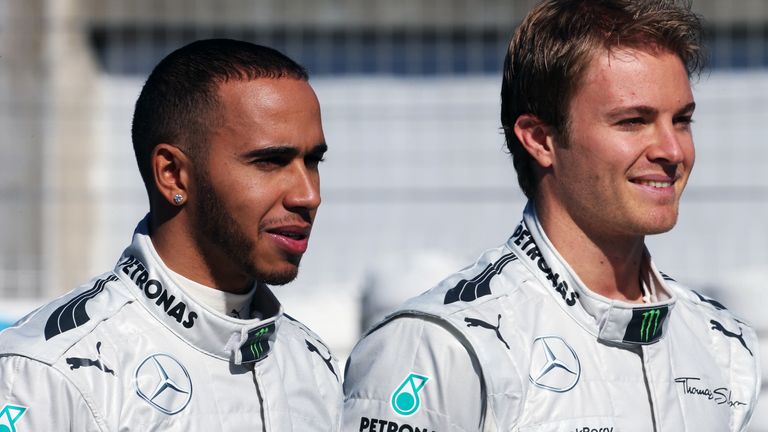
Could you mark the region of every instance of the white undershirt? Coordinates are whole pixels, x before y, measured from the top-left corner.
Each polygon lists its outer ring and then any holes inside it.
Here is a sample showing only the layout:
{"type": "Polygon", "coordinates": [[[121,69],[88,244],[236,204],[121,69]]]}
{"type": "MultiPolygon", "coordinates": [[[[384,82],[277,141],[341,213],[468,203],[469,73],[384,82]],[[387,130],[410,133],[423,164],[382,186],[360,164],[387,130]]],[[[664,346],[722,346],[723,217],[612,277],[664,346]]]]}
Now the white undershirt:
{"type": "Polygon", "coordinates": [[[169,269],[167,269],[172,278],[178,283],[180,287],[195,300],[205,305],[212,310],[222,314],[241,319],[251,319],[250,312],[251,299],[257,287],[256,283],[247,293],[241,294],[235,294],[212,288],[189,279],[169,269]]]}
{"type": "Polygon", "coordinates": [[[651,269],[646,266],[642,271],[640,283],[642,292],[642,297],[643,303],[654,303],[665,300],[670,298],[669,294],[664,289],[662,284],[657,279],[651,269]]]}

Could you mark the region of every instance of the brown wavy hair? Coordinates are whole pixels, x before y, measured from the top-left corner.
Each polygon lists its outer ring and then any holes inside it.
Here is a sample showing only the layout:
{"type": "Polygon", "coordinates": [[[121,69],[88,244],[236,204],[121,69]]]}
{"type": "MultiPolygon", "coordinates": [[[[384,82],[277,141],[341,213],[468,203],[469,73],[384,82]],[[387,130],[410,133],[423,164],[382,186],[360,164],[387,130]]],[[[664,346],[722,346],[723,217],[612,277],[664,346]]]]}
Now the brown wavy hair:
{"type": "Polygon", "coordinates": [[[621,48],[631,48],[649,51],[665,50],[677,55],[686,67],[689,77],[701,71],[704,58],[701,45],[701,20],[691,9],[691,0],[545,0],[532,9],[516,30],[509,44],[504,64],[501,98],[501,121],[508,150],[512,156],[520,187],[528,198],[534,198],[537,186],[533,170],[533,159],[522,146],[514,132],[514,124],[521,114],[533,114],[552,127],[562,136],[567,136],[569,103],[581,80],[583,73],[596,53],[621,48]]]}

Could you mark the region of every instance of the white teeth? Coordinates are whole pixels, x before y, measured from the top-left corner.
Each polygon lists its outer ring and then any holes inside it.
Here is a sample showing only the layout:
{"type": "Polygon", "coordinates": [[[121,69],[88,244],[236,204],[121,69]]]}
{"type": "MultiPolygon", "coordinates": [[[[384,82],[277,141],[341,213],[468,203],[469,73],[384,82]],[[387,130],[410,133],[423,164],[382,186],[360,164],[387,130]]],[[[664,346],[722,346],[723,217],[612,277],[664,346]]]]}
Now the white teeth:
{"type": "Polygon", "coordinates": [[[649,186],[659,188],[663,188],[668,187],[672,185],[672,182],[666,181],[656,181],[642,180],[638,180],[635,182],[642,185],[649,186]]]}

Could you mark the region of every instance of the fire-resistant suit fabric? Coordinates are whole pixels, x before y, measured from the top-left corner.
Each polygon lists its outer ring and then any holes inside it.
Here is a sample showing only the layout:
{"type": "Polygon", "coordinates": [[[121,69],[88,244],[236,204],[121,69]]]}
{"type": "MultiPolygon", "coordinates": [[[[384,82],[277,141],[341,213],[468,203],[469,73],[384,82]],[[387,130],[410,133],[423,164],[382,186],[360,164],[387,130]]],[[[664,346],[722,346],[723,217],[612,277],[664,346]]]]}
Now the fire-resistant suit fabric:
{"type": "Polygon", "coordinates": [[[755,406],[760,384],[757,334],[716,301],[685,288],[657,270],[646,251],[644,281],[658,292],[659,300],[643,304],[631,304],[599,296],[588,289],[549,242],[529,202],[521,222],[505,245],[486,251],[475,263],[452,275],[427,292],[407,302],[367,334],[352,351],[345,373],[342,430],[360,432],[387,431],[413,432],[486,431],[599,431],[604,432],[691,431],[745,431],[755,406]]]}
{"type": "Polygon", "coordinates": [[[152,245],[145,220],[140,223],[130,244],[113,270],[29,314],[13,326],[0,332],[0,431],[116,431],[336,431],[339,427],[342,400],[340,372],[333,356],[316,334],[283,312],[282,307],[265,284],[258,287],[251,307],[268,318],[241,320],[212,311],[192,299],[174,283],[152,245]]]}

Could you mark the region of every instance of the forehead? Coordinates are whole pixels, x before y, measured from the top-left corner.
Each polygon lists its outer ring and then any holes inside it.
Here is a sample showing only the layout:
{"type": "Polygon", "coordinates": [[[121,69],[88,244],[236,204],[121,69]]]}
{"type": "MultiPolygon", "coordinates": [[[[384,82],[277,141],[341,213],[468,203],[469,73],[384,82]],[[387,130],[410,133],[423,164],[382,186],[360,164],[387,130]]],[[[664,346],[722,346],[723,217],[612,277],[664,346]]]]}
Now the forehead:
{"type": "Polygon", "coordinates": [[[281,115],[296,112],[310,112],[319,111],[319,105],[314,92],[307,81],[291,78],[260,78],[253,80],[235,80],[224,82],[218,85],[217,92],[222,111],[229,115],[243,114],[252,115],[257,113],[261,116],[281,115]]]}
{"type": "Polygon", "coordinates": [[[225,135],[232,140],[243,145],[261,142],[278,143],[282,145],[300,145],[305,144],[314,145],[323,140],[319,103],[314,92],[307,81],[290,78],[263,78],[246,81],[230,81],[220,84],[217,89],[219,108],[218,123],[212,128],[213,135],[225,135]]]}
{"type": "Polygon", "coordinates": [[[688,103],[693,100],[687,71],[681,59],[672,52],[662,49],[654,49],[642,50],[622,47],[609,50],[600,50],[593,54],[581,76],[579,84],[574,90],[573,99],[582,98],[586,95],[591,96],[593,103],[607,102],[650,105],[688,103]]]}

